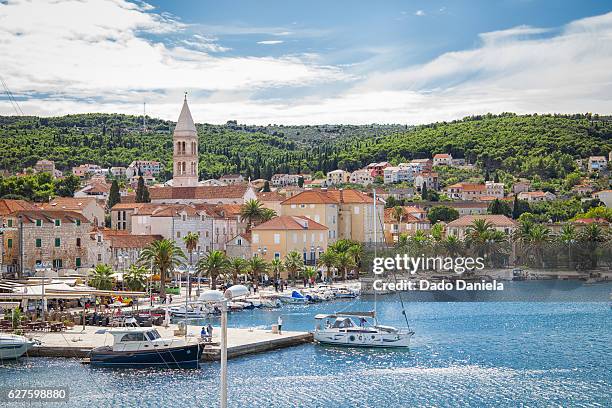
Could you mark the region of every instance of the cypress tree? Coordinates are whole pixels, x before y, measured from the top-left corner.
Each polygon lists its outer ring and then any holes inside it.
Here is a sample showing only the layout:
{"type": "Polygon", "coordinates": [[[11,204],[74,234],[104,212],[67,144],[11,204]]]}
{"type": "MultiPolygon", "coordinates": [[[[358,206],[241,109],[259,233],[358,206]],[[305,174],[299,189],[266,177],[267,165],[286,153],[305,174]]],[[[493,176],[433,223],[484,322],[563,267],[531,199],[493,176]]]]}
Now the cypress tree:
{"type": "Polygon", "coordinates": [[[113,180],[111,186],[107,203],[108,208],[110,209],[115,205],[121,202],[121,200],[119,192],[119,188],[117,180],[113,180]]]}
{"type": "Polygon", "coordinates": [[[421,193],[421,197],[423,200],[427,200],[428,198],[427,184],[424,182],[422,186],[421,193]]]}
{"type": "Polygon", "coordinates": [[[149,192],[144,182],[143,176],[139,176],[136,192],[136,202],[139,203],[146,203],[150,202],[150,197],[149,192]]]}

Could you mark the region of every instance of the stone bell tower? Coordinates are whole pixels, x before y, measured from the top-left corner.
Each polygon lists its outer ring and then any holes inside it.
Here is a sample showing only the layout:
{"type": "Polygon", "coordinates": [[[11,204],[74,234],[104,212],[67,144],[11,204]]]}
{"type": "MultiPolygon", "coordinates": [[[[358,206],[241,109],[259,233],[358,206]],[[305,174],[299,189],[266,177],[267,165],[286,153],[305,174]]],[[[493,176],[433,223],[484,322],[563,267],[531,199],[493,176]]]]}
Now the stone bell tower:
{"type": "Polygon", "coordinates": [[[187,94],[185,94],[185,98],[173,135],[173,187],[186,187],[198,185],[198,137],[196,128],[187,103],[187,94]]]}

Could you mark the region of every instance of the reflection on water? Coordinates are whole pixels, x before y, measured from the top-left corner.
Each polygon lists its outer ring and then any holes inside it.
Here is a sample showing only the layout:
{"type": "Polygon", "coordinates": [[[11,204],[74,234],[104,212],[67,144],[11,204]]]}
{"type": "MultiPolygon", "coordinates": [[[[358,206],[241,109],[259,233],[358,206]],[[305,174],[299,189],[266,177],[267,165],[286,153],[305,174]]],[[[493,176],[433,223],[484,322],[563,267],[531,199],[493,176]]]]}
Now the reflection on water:
{"type": "MultiPolygon", "coordinates": [[[[416,332],[410,350],[354,349],[306,345],[229,360],[230,407],[254,406],[277,407],[300,406],[366,407],[431,406],[518,406],[611,406],[612,368],[612,312],[608,303],[566,302],[528,302],[445,303],[423,302],[407,303],[407,314],[412,327],[416,332]]],[[[70,402],[61,406],[75,407],[86,406],[173,406],[178,407],[217,406],[219,363],[207,363],[198,371],[130,370],[93,369],[74,360],[38,358],[7,364],[0,370],[0,384],[70,386],[70,402]]],[[[274,311],[248,311],[232,314],[229,319],[230,326],[268,328],[281,313],[287,330],[309,330],[314,326],[313,314],[347,310],[373,310],[374,304],[370,298],[357,301],[339,301],[306,306],[290,306],[274,311]]],[[[383,322],[402,326],[403,320],[397,299],[389,295],[376,304],[383,322]]]]}

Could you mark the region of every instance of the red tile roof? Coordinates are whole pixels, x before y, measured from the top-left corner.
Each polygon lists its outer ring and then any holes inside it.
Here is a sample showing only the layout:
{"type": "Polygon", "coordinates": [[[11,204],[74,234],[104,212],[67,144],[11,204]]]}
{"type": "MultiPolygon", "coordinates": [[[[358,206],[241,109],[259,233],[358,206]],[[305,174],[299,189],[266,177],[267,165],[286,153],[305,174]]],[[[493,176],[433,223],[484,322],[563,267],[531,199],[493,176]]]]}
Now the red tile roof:
{"type": "Polygon", "coordinates": [[[457,219],[448,223],[446,227],[468,227],[472,225],[475,220],[479,219],[483,219],[489,222],[495,227],[514,227],[518,224],[513,220],[503,215],[464,215],[457,219]]]}
{"type": "Polygon", "coordinates": [[[46,209],[51,210],[58,209],[74,211],[79,211],[91,204],[95,204],[99,201],[94,197],[58,197],[47,203],[42,203],[38,206],[42,209],[46,209]]]}
{"type": "Polygon", "coordinates": [[[300,204],[332,204],[355,203],[373,203],[373,199],[367,195],[359,191],[350,189],[344,189],[342,190],[329,190],[325,191],[319,190],[307,190],[293,196],[280,203],[283,205],[300,204]]]}
{"type": "Polygon", "coordinates": [[[159,235],[141,235],[119,234],[107,236],[110,242],[110,246],[114,248],[144,248],[151,244],[152,242],[163,239],[163,236],[159,235]]]}
{"type": "Polygon", "coordinates": [[[35,205],[26,201],[22,200],[0,199],[0,216],[8,215],[16,211],[25,210],[36,210],[37,208],[35,205]]]}
{"type": "Polygon", "coordinates": [[[89,223],[89,220],[79,213],[74,211],[56,210],[47,210],[38,209],[34,210],[16,211],[9,215],[13,217],[23,216],[23,223],[35,223],[36,219],[46,220],[46,222],[51,222],[58,219],[64,222],[74,222],[78,220],[83,223],[89,223]]]}
{"type": "Polygon", "coordinates": [[[282,201],[286,199],[287,198],[283,195],[279,193],[274,191],[275,192],[261,192],[257,193],[257,199],[263,202],[268,201],[282,201]]]}
{"type": "Polygon", "coordinates": [[[205,186],[183,187],[172,187],[170,186],[154,187],[149,188],[150,197],[152,200],[157,199],[213,199],[236,198],[243,198],[249,187],[248,185],[231,185],[229,186],[205,186]]]}
{"type": "Polygon", "coordinates": [[[251,230],[327,230],[327,227],[312,220],[306,217],[296,216],[279,216],[255,227],[251,230]]]}

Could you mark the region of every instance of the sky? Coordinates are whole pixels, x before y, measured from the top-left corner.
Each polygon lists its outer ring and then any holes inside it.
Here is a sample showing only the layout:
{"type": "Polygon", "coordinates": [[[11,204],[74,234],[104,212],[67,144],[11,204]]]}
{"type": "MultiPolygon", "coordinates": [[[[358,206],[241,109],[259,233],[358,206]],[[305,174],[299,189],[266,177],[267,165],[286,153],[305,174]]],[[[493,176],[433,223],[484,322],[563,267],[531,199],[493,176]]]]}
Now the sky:
{"type": "Polygon", "coordinates": [[[418,124],[457,119],[474,114],[509,112],[524,113],[612,113],[612,1],[521,0],[438,0],[372,2],[367,0],[245,1],[11,0],[0,1],[0,113],[52,116],[75,113],[112,112],[141,115],[145,104],[147,115],[176,121],[185,91],[196,123],[224,123],[230,119],[247,124],[357,124],[382,123],[418,124]],[[15,97],[18,107],[8,99],[2,81],[15,97]]]}

